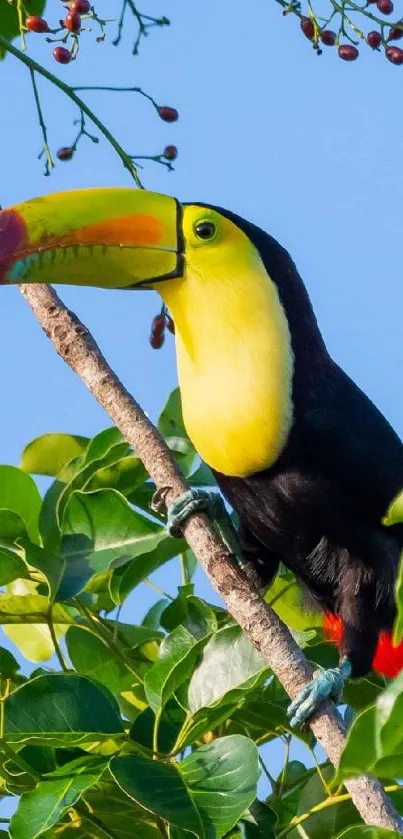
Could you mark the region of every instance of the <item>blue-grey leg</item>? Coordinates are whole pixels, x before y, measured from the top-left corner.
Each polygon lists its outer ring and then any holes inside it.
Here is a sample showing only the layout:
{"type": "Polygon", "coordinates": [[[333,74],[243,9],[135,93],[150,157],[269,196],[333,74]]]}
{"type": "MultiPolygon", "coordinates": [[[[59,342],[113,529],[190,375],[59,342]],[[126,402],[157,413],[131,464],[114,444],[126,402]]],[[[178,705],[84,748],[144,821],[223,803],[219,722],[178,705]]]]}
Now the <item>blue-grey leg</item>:
{"type": "Polygon", "coordinates": [[[345,680],[349,678],[352,670],[351,665],[347,658],[341,662],[339,667],[327,669],[315,676],[311,682],[304,686],[297,698],[290,704],[287,710],[287,714],[290,719],[290,724],[292,728],[302,724],[319,708],[322,703],[328,699],[333,699],[336,703],[341,700],[345,680]]]}
{"type": "MultiPolygon", "coordinates": [[[[190,489],[177,498],[167,509],[167,529],[170,535],[177,537],[181,536],[181,527],[188,517],[195,512],[204,512],[209,515],[230,552],[240,560],[241,550],[236,529],[221,497],[218,493],[200,489],[190,489]]],[[[152,503],[155,509],[160,509],[164,496],[164,490],[156,492],[152,503]]]]}

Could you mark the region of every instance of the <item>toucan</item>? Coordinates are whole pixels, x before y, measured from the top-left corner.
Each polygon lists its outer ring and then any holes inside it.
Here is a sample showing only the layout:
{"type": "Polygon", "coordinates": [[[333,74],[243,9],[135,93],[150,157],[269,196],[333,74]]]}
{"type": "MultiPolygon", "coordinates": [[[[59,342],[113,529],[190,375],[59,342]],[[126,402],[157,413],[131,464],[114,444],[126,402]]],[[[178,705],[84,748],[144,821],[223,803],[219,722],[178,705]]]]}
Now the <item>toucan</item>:
{"type": "MultiPolygon", "coordinates": [[[[386,648],[390,676],[403,664],[402,648],[394,648],[390,639],[395,617],[394,589],[403,542],[403,518],[389,515],[403,488],[403,444],[381,413],[328,354],[305,287],[289,254],[272,236],[232,212],[205,203],[182,203],[171,197],[142,190],[103,188],[53,194],[31,200],[0,213],[0,283],[64,283],[126,289],[157,289],[175,322],[177,363],[185,427],[200,457],[211,468],[221,491],[238,516],[242,553],[259,587],[268,587],[281,562],[292,571],[327,617],[328,626],[340,647],[340,666],[318,673],[289,708],[292,725],[303,723],[326,697],[338,698],[345,679],[367,675],[374,661],[382,671],[382,645],[386,648]]],[[[195,489],[169,511],[172,527],[207,502],[195,489]]]]}

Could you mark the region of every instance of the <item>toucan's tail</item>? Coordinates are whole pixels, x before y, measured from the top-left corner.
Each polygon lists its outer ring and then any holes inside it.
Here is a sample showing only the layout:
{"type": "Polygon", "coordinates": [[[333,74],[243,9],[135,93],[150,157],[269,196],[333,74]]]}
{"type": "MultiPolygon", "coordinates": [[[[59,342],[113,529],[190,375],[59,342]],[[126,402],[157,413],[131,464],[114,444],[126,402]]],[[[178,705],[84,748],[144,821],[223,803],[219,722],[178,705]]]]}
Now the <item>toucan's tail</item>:
{"type": "MultiPolygon", "coordinates": [[[[393,632],[382,632],[379,638],[374,658],[372,664],[374,670],[380,674],[390,678],[395,677],[403,668],[403,642],[396,646],[393,645],[393,632]]],[[[343,626],[341,618],[330,614],[326,614],[324,620],[324,633],[327,638],[338,646],[340,646],[343,635],[343,626]]]]}

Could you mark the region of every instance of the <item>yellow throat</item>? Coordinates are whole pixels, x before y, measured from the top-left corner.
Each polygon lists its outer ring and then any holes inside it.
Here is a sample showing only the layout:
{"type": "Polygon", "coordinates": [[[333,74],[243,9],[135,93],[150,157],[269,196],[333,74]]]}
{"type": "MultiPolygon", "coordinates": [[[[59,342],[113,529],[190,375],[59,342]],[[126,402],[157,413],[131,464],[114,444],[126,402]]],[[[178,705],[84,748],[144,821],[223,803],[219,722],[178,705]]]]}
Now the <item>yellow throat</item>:
{"type": "Polygon", "coordinates": [[[169,308],[175,321],[178,370],[184,420],[187,431],[200,456],[209,466],[226,475],[244,477],[269,467],[276,461],[285,445],[292,423],[292,391],[293,357],[288,323],[275,285],[268,276],[257,249],[237,226],[214,210],[188,205],[184,210],[184,221],[186,267],[184,277],[158,284],[158,290],[169,308]],[[218,235],[211,243],[200,242],[195,235],[195,225],[200,220],[214,219],[218,235]]]}

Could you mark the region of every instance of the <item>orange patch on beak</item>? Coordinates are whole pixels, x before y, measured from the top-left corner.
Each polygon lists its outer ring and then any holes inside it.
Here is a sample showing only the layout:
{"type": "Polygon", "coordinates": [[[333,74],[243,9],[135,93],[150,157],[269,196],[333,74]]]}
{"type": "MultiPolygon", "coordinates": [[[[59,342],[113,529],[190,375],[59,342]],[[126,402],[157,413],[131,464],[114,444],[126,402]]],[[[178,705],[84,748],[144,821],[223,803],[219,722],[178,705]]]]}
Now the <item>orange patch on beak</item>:
{"type": "Polygon", "coordinates": [[[94,223],[83,228],[79,228],[60,238],[60,244],[86,244],[140,246],[146,246],[150,247],[158,245],[162,241],[164,225],[162,221],[150,215],[135,214],[137,215],[126,215],[122,217],[107,219],[94,223]]]}

